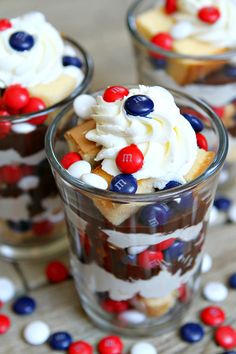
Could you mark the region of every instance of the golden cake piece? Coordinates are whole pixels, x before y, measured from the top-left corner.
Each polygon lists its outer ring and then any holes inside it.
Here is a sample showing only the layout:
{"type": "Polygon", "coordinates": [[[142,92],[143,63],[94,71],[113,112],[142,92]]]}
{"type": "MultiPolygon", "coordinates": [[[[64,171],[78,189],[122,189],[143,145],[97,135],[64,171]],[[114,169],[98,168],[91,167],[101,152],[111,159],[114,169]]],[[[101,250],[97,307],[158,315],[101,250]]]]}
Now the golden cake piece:
{"type": "Polygon", "coordinates": [[[206,151],[202,149],[199,149],[198,152],[197,157],[190,171],[185,176],[186,181],[189,182],[195,179],[205,172],[204,171],[210,166],[210,165],[213,161],[215,156],[215,153],[212,151],[206,151]]]}
{"type": "Polygon", "coordinates": [[[139,295],[138,301],[140,301],[142,306],[144,305],[145,310],[148,316],[153,317],[160,317],[168,313],[175,304],[176,300],[176,292],[173,292],[168,295],[164,297],[158,298],[147,298],[140,296],[139,295]]]}
{"type": "MultiPolygon", "coordinates": [[[[169,58],[167,64],[167,73],[180,85],[186,85],[203,78],[208,74],[218,69],[226,63],[223,61],[211,61],[184,59],[169,58]]],[[[149,40],[156,34],[160,32],[169,32],[171,28],[175,23],[174,17],[167,15],[163,9],[159,7],[148,11],[138,16],[136,23],[138,32],[145,38],[149,40]]],[[[209,56],[223,53],[228,49],[215,47],[215,46],[193,38],[185,38],[187,39],[174,40],[173,45],[173,51],[179,54],[197,56],[209,56]]]]}
{"type": "Polygon", "coordinates": [[[74,77],[67,75],[63,74],[55,80],[49,83],[43,84],[39,84],[35,86],[31,87],[28,88],[29,92],[30,92],[30,96],[34,96],[39,97],[43,100],[47,107],[49,107],[61,101],[71,94],[75,88],[77,83],[74,77]]]}

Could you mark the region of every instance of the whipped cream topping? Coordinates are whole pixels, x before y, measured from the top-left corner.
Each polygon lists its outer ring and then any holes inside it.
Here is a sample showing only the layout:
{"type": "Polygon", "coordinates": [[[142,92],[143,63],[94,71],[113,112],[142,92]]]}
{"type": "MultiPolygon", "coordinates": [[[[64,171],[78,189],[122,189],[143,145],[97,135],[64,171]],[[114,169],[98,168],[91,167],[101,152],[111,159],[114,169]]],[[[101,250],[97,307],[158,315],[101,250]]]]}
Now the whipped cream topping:
{"type": "Polygon", "coordinates": [[[178,0],[178,11],[174,15],[177,21],[186,21],[192,25],[192,31],[190,34],[190,36],[202,41],[210,43],[217,47],[224,48],[232,48],[236,46],[236,4],[235,0],[178,0]],[[209,24],[205,23],[198,18],[198,11],[205,6],[213,6],[218,8],[220,12],[220,18],[213,24],[209,24]]]}
{"type": "Polygon", "coordinates": [[[0,87],[5,87],[16,83],[21,84],[26,87],[31,87],[40,84],[49,83],[55,80],[64,73],[74,77],[78,81],[78,72],[82,73],[81,69],[74,67],[70,70],[62,65],[62,59],[65,47],[62,39],[59,33],[51,24],[47,22],[43,14],[36,12],[12,19],[11,18],[12,27],[6,30],[0,32],[0,50],[1,54],[0,59],[0,87]],[[12,34],[19,31],[23,31],[32,35],[35,41],[33,46],[31,49],[22,52],[14,50],[9,44],[9,40],[12,34]]]}
{"type": "Polygon", "coordinates": [[[92,117],[96,123],[96,128],[90,131],[86,134],[86,138],[97,143],[101,148],[95,159],[97,161],[102,161],[102,169],[113,176],[120,173],[116,165],[115,160],[118,153],[122,148],[131,144],[136,144],[142,152],[144,156],[144,163],[142,168],[137,172],[133,174],[137,180],[149,178],[153,178],[155,186],[159,188],[163,188],[167,182],[173,179],[181,183],[185,183],[184,177],[191,168],[195,160],[197,153],[197,146],[195,133],[188,121],[181,115],[179,109],[176,105],[173,96],[165,89],[158,86],[154,87],[139,86],[139,88],[131,89],[128,96],[123,99],[111,103],[105,102],[101,96],[98,96],[96,105],[92,107],[92,117]],[[146,117],[128,115],[124,109],[124,103],[127,98],[138,94],[146,95],[154,102],[154,110],[146,117]]]}

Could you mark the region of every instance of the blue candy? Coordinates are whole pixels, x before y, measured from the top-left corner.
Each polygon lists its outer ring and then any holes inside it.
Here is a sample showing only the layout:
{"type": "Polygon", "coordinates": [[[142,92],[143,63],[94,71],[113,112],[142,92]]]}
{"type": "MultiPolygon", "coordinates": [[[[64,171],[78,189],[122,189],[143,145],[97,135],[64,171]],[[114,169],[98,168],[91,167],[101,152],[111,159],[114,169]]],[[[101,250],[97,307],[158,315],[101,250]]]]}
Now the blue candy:
{"type": "Polygon", "coordinates": [[[165,259],[167,261],[171,261],[176,260],[184,253],[186,244],[182,241],[178,240],[174,242],[168,249],[164,251],[165,259]]]}
{"type": "Polygon", "coordinates": [[[117,193],[134,194],[137,190],[137,182],[133,175],[129,174],[119,174],[112,179],[110,186],[110,191],[117,192],[117,193]]]}
{"type": "Polygon", "coordinates": [[[30,50],[34,45],[34,37],[28,33],[21,31],[17,32],[16,32],[11,35],[9,41],[10,46],[17,51],[24,52],[22,51],[30,50]]]}
{"type": "Polygon", "coordinates": [[[26,296],[23,296],[19,298],[13,303],[13,310],[16,314],[23,315],[28,315],[34,312],[36,308],[36,303],[34,299],[30,297],[26,296]]]}
{"type": "Polygon", "coordinates": [[[189,192],[186,192],[181,195],[181,199],[179,204],[179,208],[185,210],[185,209],[189,209],[192,208],[194,200],[193,195],[191,191],[187,191],[189,192]]]}
{"type": "Polygon", "coordinates": [[[167,61],[164,59],[152,58],[151,56],[150,60],[151,64],[155,67],[154,68],[158,70],[165,69],[167,65],[167,61]]]}
{"type": "Polygon", "coordinates": [[[170,211],[168,206],[167,205],[163,203],[164,204],[154,204],[146,206],[141,210],[140,215],[140,221],[145,225],[151,227],[156,227],[160,225],[166,224],[170,215],[170,211]]]}
{"type": "Polygon", "coordinates": [[[198,342],[202,340],[204,336],[204,332],[203,328],[200,324],[196,323],[187,323],[181,327],[180,330],[180,335],[183,340],[189,343],[194,343],[198,342]]]}
{"type": "Polygon", "coordinates": [[[164,189],[165,190],[175,188],[182,185],[180,184],[182,183],[180,183],[176,181],[172,180],[173,181],[169,181],[166,185],[164,189]]]}
{"type": "Polygon", "coordinates": [[[227,352],[223,352],[222,354],[236,354],[236,351],[225,351],[227,352]]]}
{"type": "Polygon", "coordinates": [[[190,114],[184,113],[183,115],[186,119],[189,122],[196,133],[201,132],[204,128],[204,126],[201,120],[198,118],[190,114]]]}
{"type": "Polygon", "coordinates": [[[214,200],[214,205],[218,210],[227,211],[230,207],[232,203],[230,199],[223,197],[219,197],[214,200]]]}
{"type": "Polygon", "coordinates": [[[229,65],[225,65],[224,70],[225,75],[230,76],[228,77],[236,78],[236,66],[231,65],[227,64],[229,65]]]}
{"type": "Polygon", "coordinates": [[[33,224],[29,221],[24,221],[24,220],[16,222],[14,221],[9,220],[8,222],[8,226],[13,230],[17,232],[25,232],[31,229],[32,225],[33,224]]]}
{"type": "Polygon", "coordinates": [[[75,66],[79,68],[83,67],[82,66],[82,63],[80,59],[77,57],[67,56],[63,56],[62,62],[63,60],[63,66],[68,66],[70,65],[75,66]]]}
{"type": "Polygon", "coordinates": [[[146,116],[152,112],[153,112],[154,108],[154,104],[152,100],[147,96],[145,95],[133,95],[126,100],[125,103],[124,107],[127,113],[134,116],[146,116]]]}
{"type": "Polygon", "coordinates": [[[66,332],[56,332],[50,336],[49,340],[49,344],[53,350],[67,350],[70,345],[72,342],[72,338],[70,334],[66,332]]]}
{"type": "Polygon", "coordinates": [[[236,289],[236,273],[232,274],[229,278],[229,282],[228,280],[229,283],[229,286],[234,289],[236,289]]]}

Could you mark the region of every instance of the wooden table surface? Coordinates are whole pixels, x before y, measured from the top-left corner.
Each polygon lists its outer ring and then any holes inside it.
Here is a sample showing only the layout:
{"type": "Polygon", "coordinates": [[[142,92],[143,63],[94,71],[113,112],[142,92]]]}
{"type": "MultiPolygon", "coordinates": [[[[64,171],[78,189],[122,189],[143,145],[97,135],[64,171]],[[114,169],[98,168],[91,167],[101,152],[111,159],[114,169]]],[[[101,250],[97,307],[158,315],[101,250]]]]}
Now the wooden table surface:
{"type": "MultiPolygon", "coordinates": [[[[95,64],[95,72],[92,89],[97,89],[110,84],[136,83],[135,70],[129,38],[125,25],[125,14],[131,0],[52,0],[48,1],[28,0],[0,0],[1,17],[13,17],[24,13],[28,11],[37,10],[44,12],[49,20],[59,29],[81,42],[94,58],[95,64]]],[[[12,326],[9,332],[0,338],[0,353],[7,354],[43,354],[52,352],[47,345],[32,347],[26,344],[22,338],[22,330],[27,323],[36,318],[47,322],[53,331],[66,330],[70,332],[76,340],[81,338],[95,344],[104,334],[89,321],[81,310],[75,288],[71,279],[59,285],[49,285],[44,275],[45,266],[48,261],[36,263],[22,261],[12,265],[0,260],[0,276],[7,276],[15,282],[18,294],[29,293],[37,300],[38,306],[37,310],[31,317],[22,317],[14,315],[10,308],[10,304],[6,304],[3,311],[9,314],[12,320],[12,326]]],[[[236,245],[235,225],[228,225],[223,227],[211,228],[208,233],[206,249],[212,256],[214,261],[212,271],[203,276],[203,284],[210,280],[214,280],[226,282],[229,275],[236,270],[236,259],[235,255],[236,245]]],[[[223,351],[215,345],[212,339],[212,329],[207,329],[205,338],[201,343],[191,346],[187,345],[178,338],[177,331],[158,337],[148,339],[158,347],[158,354],[190,353],[195,354],[219,354],[223,351]]],[[[231,290],[228,299],[222,305],[226,311],[228,318],[227,322],[236,325],[236,292],[231,290]]],[[[199,310],[208,304],[199,294],[185,319],[193,320],[197,318],[199,310]]],[[[127,352],[134,340],[124,338],[127,352]]],[[[67,262],[67,255],[59,257],[67,262]]]]}

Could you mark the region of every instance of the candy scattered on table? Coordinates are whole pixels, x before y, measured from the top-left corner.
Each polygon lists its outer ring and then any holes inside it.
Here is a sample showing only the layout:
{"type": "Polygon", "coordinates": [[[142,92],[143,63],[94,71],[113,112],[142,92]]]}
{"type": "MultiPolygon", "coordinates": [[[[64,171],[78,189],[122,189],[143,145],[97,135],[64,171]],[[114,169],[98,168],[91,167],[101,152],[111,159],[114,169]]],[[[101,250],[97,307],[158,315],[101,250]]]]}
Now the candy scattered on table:
{"type": "Polygon", "coordinates": [[[14,312],[19,315],[27,315],[31,314],[35,311],[36,307],[36,303],[34,299],[31,297],[27,296],[23,296],[19,298],[14,302],[12,307],[14,312]]]}
{"type": "Polygon", "coordinates": [[[14,297],[15,293],[15,286],[13,282],[8,278],[4,277],[0,277],[0,300],[4,303],[9,301],[14,297]]]}
{"type": "Polygon", "coordinates": [[[223,283],[219,282],[209,282],[204,286],[203,290],[203,294],[206,299],[213,302],[219,302],[223,301],[227,298],[228,294],[228,290],[226,286],[223,283]]]}
{"type": "Polygon", "coordinates": [[[236,273],[233,273],[229,278],[228,282],[230,287],[233,289],[236,289],[236,273]]]}
{"type": "Polygon", "coordinates": [[[212,327],[218,326],[224,323],[225,319],[225,314],[223,310],[219,307],[215,306],[209,306],[205,308],[200,312],[200,317],[203,323],[209,326],[214,326],[212,327]]]}
{"type": "Polygon", "coordinates": [[[120,337],[113,335],[109,336],[108,336],[101,339],[98,344],[98,352],[101,354],[121,354],[123,349],[123,344],[121,339],[120,338],[120,337]]]}
{"type": "Polygon", "coordinates": [[[207,253],[206,252],[203,256],[201,268],[201,272],[204,273],[205,273],[209,272],[212,267],[212,263],[213,263],[211,256],[207,253]]]}
{"type": "Polygon", "coordinates": [[[214,336],[216,343],[220,346],[225,349],[231,349],[235,347],[236,345],[236,332],[234,328],[230,326],[222,326],[218,328],[217,328],[214,336]]]}
{"type": "Polygon", "coordinates": [[[51,261],[47,266],[45,272],[48,280],[53,283],[59,283],[66,280],[69,276],[69,271],[67,267],[60,261],[51,261]]]}
{"type": "Polygon", "coordinates": [[[40,345],[44,343],[48,340],[50,334],[50,330],[48,325],[45,322],[41,321],[31,321],[25,328],[23,334],[25,339],[28,344],[35,345],[40,345]]]}
{"type": "Polygon", "coordinates": [[[157,351],[155,347],[151,344],[143,341],[144,342],[138,342],[131,347],[130,354],[157,354],[157,351]]]}
{"type": "Polygon", "coordinates": [[[204,332],[203,328],[200,324],[191,322],[184,324],[180,329],[180,335],[183,340],[189,343],[194,343],[198,342],[202,340],[204,336],[204,332]]]}
{"type": "Polygon", "coordinates": [[[214,205],[218,210],[227,211],[228,211],[232,203],[232,202],[229,198],[223,197],[218,197],[217,198],[216,197],[214,201],[214,205]]]}
{"type": "Polygon", "coordinates": [[[56,332],[52,334],[51,334],[48,340],[48,342],[50,346],[53,350],[67,350],[71,344],[72,343],[72,339],[71,335],[67,332],[56,332]]]}
{"type": "Polygon", "coordinates": [[[3,314],[0,314],[0,335],[4,334],[9,330],[11,323],[10,318],[7,316],[3,314]]]}
{"type": "Polygon", "coordinates": [[[93,347],[88,343],[84,341],[80,340],[80,341],[73,342],[69,347],[68,352],[68,354],[93,354],[93,347]]]}

